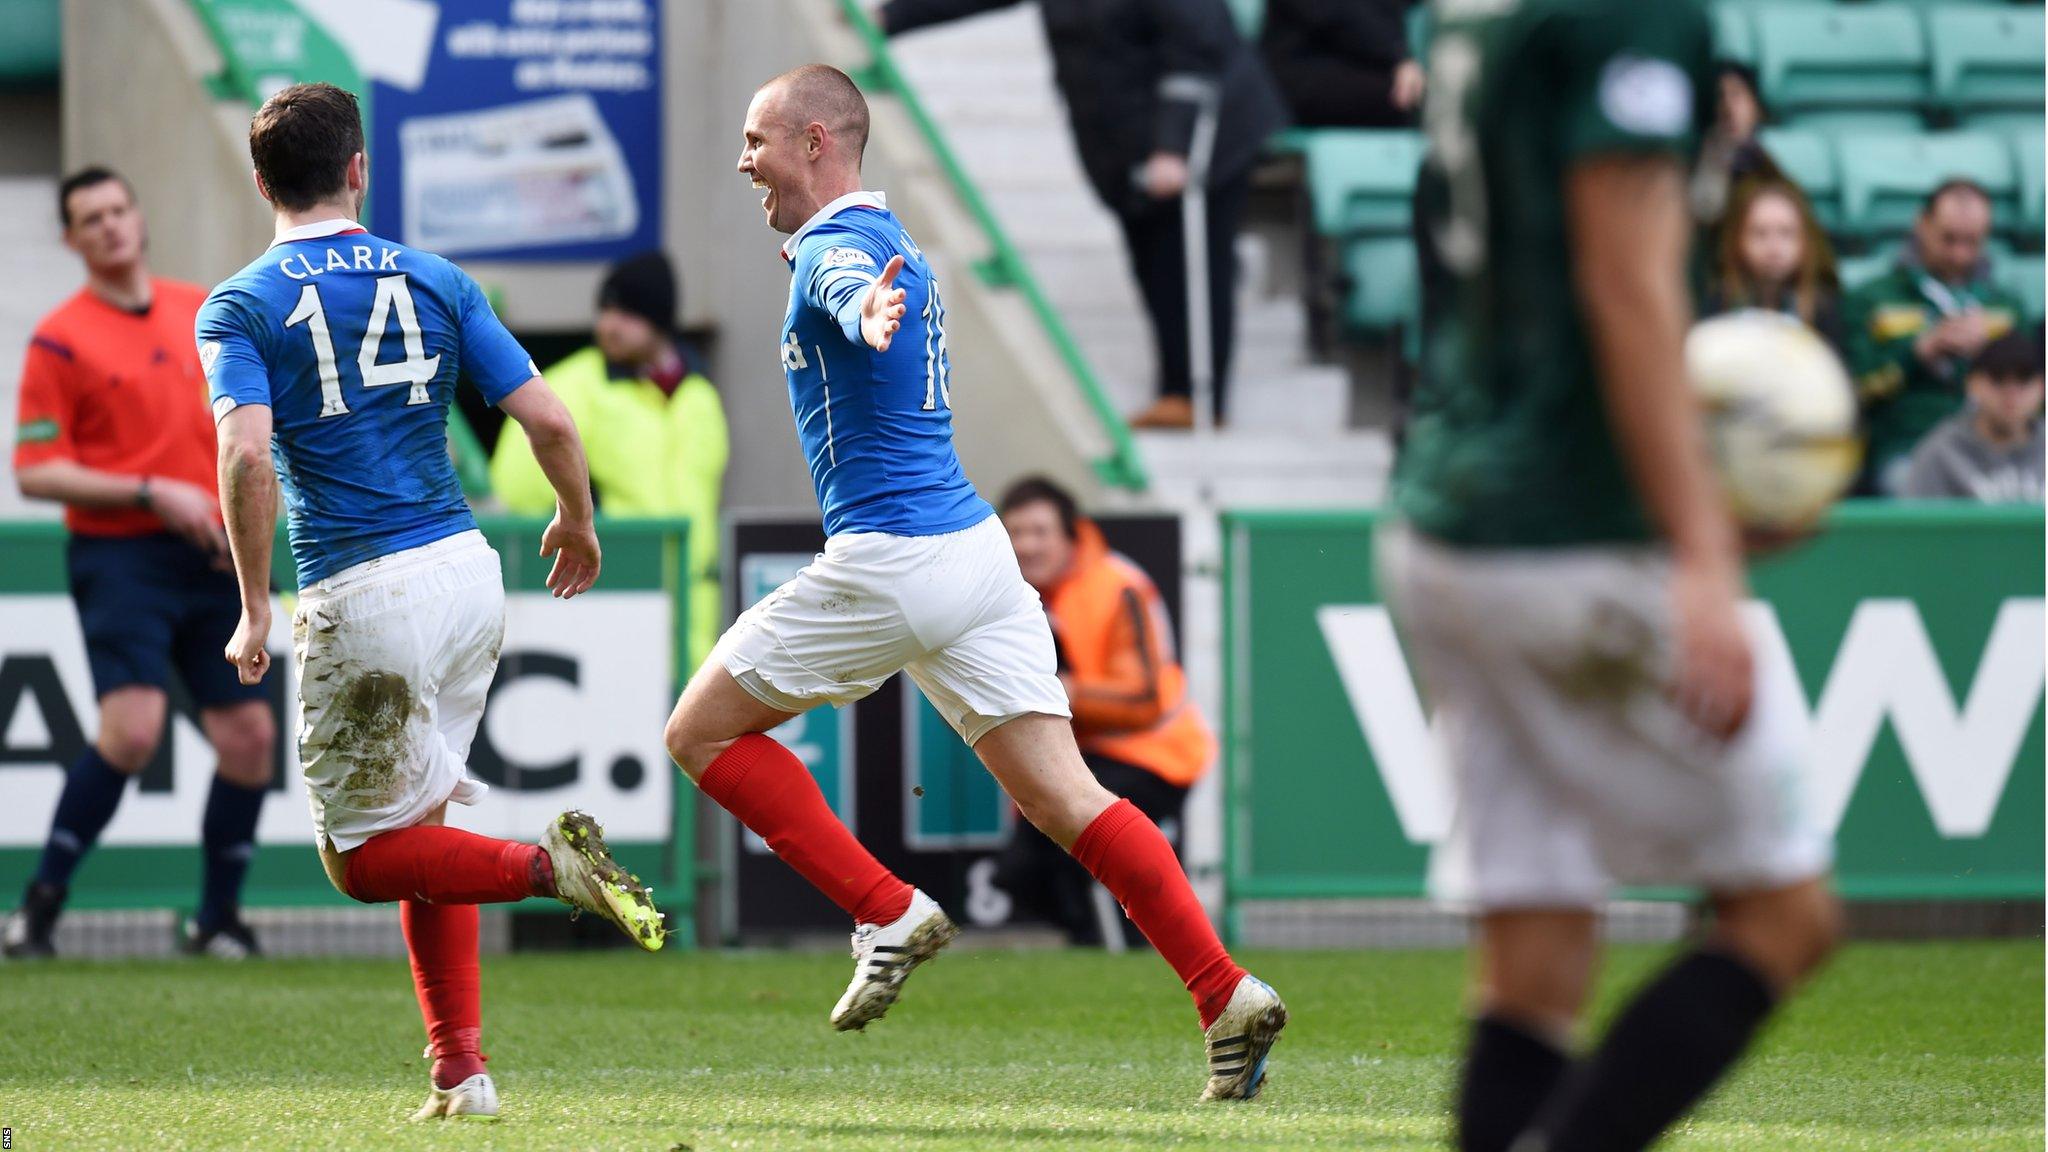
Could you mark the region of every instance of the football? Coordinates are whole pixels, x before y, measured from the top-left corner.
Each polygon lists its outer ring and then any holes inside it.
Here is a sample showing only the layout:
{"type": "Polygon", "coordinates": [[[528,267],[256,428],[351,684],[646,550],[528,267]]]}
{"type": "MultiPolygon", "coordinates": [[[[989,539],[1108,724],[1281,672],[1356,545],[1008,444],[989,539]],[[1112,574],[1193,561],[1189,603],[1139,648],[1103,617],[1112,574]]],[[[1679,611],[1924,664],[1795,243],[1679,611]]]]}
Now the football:
{"type": "Polygon", "coordinates": [[[1796,318],[1757,309],[1723,315],[1699,323],[1690,334],[1685,348],[1689,376],[1704,409],[1712,457],[1738,520],[1746,527],[1771,532],[1795,531],[1812,526],[1852,482],[1860,463],[1854,392],[1843,364],[1821,337],[1796,318]]]}

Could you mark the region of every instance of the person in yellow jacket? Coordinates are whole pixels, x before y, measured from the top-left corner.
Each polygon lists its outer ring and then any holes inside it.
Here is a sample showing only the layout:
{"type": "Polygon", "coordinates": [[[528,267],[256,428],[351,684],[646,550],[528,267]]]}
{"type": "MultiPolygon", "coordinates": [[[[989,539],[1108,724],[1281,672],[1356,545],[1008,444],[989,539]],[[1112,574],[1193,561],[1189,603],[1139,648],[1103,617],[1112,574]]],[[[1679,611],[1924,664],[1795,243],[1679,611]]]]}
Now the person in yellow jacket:
{"type": "MultiPolygon", "coordinates": [[[[1033,477],[1013,484],[998,505],[1024,577],[1041,594],[1054,634],[1060,677],[1068,692],[1075,736],[1085,761],[1106,789],[1126,799],[1156,823],[1178,850],[1181,816],[1189,788],[1209,769],[1217,749],[1211,730],[1190,699],[1185,675],[1177,660],[1165,604],[1151,578],[1131,560],[1110,550],[1097,525],[1080,516],[1073,496],[1049,480],[1033,477]]],[[[1020,904],[1064,927],[1075,944],[1095,944],[1118,919],[1112,902],[1096,901],[1093,881],[1061,848],[1022,821],[998,868],[994,882],[1020,904]]],[[[1125,939],[1135,942],[1135,932],[1124,922],[1125,939]]]]}
{"type": "MultiPolygon", "coordinates": [[[[725,417],[716,388],[699,372],[675,335],[679,296],[673,269],[664,253],[652,251],[626,259],[609,272],[600,289],[593,343],[545,370],[542,375],[569,408],[583,439],[600,513],[614,517],[688,517],[690,580],[687,658],[693,671],[709,652],[722,625],[718,573],[718,505],[730,448],[725,417]]],[[[554,495],[520,428],[508,421],[495,447],[489,469],[493,490],[511,512],[545,516],[554,508],[554,495]]]]}

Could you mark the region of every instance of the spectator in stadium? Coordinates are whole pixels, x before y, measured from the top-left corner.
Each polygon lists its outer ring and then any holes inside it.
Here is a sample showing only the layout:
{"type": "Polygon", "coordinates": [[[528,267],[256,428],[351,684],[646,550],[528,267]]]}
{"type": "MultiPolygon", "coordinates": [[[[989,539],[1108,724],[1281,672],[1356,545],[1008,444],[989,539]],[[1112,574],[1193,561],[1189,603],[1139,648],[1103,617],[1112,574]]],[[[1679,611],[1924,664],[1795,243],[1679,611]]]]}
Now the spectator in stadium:
{"type": "MultiPolygon", "coordinates": [[[[1236,240],[1249,198],[1250,173],[1268,138],[1286,122],[1285,106],[1255,52],[1243,41],[1223,0],[1039,0],[1039,8],[1083,167],[1100,199],[1117,216],[1151,322],[1159,364],[1160,399],[1130,421],[1138,428],[1185,429],[1194,424],[1188,278],[1182,210],[1190,178],[1190,151],[1206,109],[1215,108],[1215,134],[1205,185],[1211,356],[1217,416],[1223,413],[1235,324],[1236,240]]],[[[881,25],[891,36],[1007,5],[1015,0],[888,0],[879,11],[881,25]]]]}
{"type": "MultiPolygon", "coordinates": [[[[1159,826],[1178,851],[1180,818],[1189,788],[1207,770],[1216,750],[1211,731],[1189,699],[1185,676],[1177,660],[1164,602],[1151,579],[1131,561],[1109,549],[1098,526],[1081,516],[1072,495],[1048,479],[1033,477],[1018,481],[998,504],[1022,573],[1043,598],[1054,634],[1059,670],[1072,709],[1074,732],[1086,763],[1108,791],[1129,801],[1159,826]]],[[[998,869],[997,884],[1021,903],[1065,928],[1075,943],[1103,942],[1090,875],[1045,834],[1022,821],[998,869]]]]}
{"type": "Polygon", "coordinates": [[[1850,294],[1844,308],[1849,337],[1849,362],[1864,410],[1869,440],[1864,488],[1891,495],[1899,490],[1908,455],[1927,432],[1962,408],[1965,368],[1991,341],[2011,331],[2023,310],[2018,301],[1993,280],[1985,249],[1992,225],[1992,200],[1982,187],[1967,179],[1951,179],[1934,189],[1924,201],[1908,245],[1893,271],[1850,294]]]}
{"type": "Polygon", "coordinates": [[[1702,304],[1703,317],[1743,309],[1763,309],[1797,317],[1822,335],[1839,355],[1845,350],[1846,334],[1842,319],[1839,284],[1831,246],[1801,189],[1784,178],[1764,176],[1747,179],[1736,186],[1718,236],[1712,272],[1702,304]]]}
{"type": "MultiPolygon", "coordinates": [[[[720,615],[717,514],[729,450],[727,426],[718,392],[701,371],[693,352],[677,335],[680,290],[669,258],[658,250],[625,259],[609,271],[599,290],[593,343],[545,370],[542,376],[567,405],[583,437],[595,496],[602,514],[621,517],[688,517],[691,582],[688,657],[693,668],[708,654],[717,635],[720,615]]],[[[518,423],[506,422],[495,447],[490,468],[493,490],[511,511],[544,517],[554,511],[556,497],[518,423]]]]}
{"type": "Polygon", "coordinates": [[[109,169],[93,167],[66,177],[57,190],[64,243],[85,263],[87,285],[43,319],[32,336],[21,377],[14,471],[22,495],[65,505],[68,575],[99,706],[98,734],[69,767],[41,859],[18,908],[0,932],[0,948],[8,957],[53,955],[52,935],[75,871],[114,815],[129,780],[152,762],[164,734],[173,673],[198,709],[200,726],[218,758],[201,825],[202,889],[196,915],[179,927],[186,951],[239,959],[259,952],[257,940],[239,913],[240,891],[255,850],[256,825],[273,770],[277,729],[263,688],[243,685],[219,654],[240,620],[240,590],[226,563],[226,538],[215,490],[216,440],[193,326],[205,290],[149,273],[144,218],[129,183],[109,169]]]}
{"type": "Polygon", "coordinates": [[[2042,503],[2044,487],[2044,444],[2042,416],[2044,370],[2042,344],[2028,335],[2010,334],[1988,344],[1972,363],[1966,378],[1966,410],[1937,425],[1913,451],[1901,485],[1900,495],[1918,499],[1963,499],[1986,503],[2042,503]]]}
{"type": "Polygon", "coordinates": [[[1738,61],[1723,60],[1716,62],[1716,89],[1718,97],[1715,121],[1707,146],[1708,154],[1723,156],[1732,180],[1739,181],[1758,175],[1777,176],[1779,172],[1775,163],[1761,145],[1758,136],[1768,117],[1754,69],[1738,61]]]}
{"type": "Polygon", "coordinates": [[[1408,0],[1267,0],[1260,50],[1292,114],[1294,124],[1304,127],[1399,127],[1413,124],[1424,92],[1425,74],[1408,43],[1406,20],[1408,0]]]}

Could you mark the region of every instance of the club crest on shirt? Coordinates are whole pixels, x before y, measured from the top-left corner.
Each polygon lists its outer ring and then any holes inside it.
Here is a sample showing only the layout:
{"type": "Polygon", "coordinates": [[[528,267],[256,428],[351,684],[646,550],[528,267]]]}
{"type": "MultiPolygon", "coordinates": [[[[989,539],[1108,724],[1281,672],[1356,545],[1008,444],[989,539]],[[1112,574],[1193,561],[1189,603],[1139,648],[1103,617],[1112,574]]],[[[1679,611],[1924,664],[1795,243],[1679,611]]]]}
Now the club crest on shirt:
{"type": "Polygon", "coordinates": [[[875,262],[867,253],[857,248],[843,247],[834,247],[827,250],[821,258],[822,265],[826,268],[856,266],[875,267],[875,262]]]}

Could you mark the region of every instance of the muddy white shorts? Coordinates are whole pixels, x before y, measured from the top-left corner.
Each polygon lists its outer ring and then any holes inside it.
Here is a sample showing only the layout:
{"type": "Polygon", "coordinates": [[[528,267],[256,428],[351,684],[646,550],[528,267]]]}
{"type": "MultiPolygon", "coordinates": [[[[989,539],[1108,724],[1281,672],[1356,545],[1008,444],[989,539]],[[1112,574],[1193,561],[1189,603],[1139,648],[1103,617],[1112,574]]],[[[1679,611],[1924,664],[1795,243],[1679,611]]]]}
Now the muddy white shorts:
{"type": "Polygon", "coordinates": [[[344,852],[382,831],[410,826],[447,800],[472,805],[488,787],[466,774],[466,761],[496,669],[504,634],[505,600],[498,554],[473,530],[347,568],[302,590],[293,625],[300,685],[299,752],[316,832],[344,852]]]}
{"type": "Polygon", "coordinates": [[[1612,883],[1689,885],[1724,892],[1774,887],[1818,877],[1831,865],[1831,844],[1806,818],[1802,776],[1806,756],[1797,711],[1803,706],[1791,668],[1758,659],[1755,701],[1744,731],[1725,744],[1700,731],[1666,696],[1672,653],[1667,561],[1652,548],[1603,546],[1547,550],[1478,550],[1446,547],[1396,522],[1382,528],[1375,543],[1381,586],[1432,704],[1434,733],[1454,783],[1455,802],[1450,833],[1431,858],[1431,887],[1438,896],[1488,908],[1593,906],[1604,900],[1612,883]]]}
{"type": "Polygon", "coordinates": [[[748,693],[777,710],[799,714],[821,704],[845,705],[871,694],[895,672],[906,671],[939,712],[970,746],[1005,720],[1029,713],[1070,716],[1068,701],[1056,673],[1056,657],[1049,623],[1036,591],[1023,580],[1002,522],[993,515],[966,530],[929,537],[902,537],[873,532],[834,535],[812,563],[737,619],[711,654],[748,693]]]}

